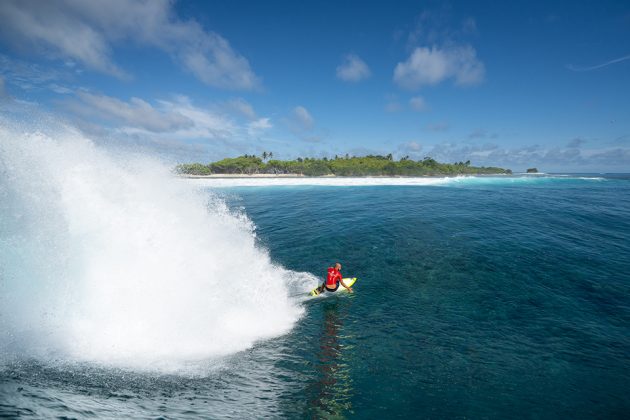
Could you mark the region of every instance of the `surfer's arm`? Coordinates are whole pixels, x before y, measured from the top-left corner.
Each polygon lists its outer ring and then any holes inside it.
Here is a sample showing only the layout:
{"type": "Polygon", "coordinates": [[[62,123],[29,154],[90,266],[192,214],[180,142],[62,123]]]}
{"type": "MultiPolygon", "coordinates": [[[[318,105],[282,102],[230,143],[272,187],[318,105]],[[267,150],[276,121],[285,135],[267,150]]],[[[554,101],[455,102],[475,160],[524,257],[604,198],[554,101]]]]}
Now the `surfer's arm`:
{"type": "Polygon", "coordinates": [[[340,281],[341,285],[349,291],[352,292],[352,288],[345,285],[345,283],[344,283],[342,278],[340,278],[340,281]]]}

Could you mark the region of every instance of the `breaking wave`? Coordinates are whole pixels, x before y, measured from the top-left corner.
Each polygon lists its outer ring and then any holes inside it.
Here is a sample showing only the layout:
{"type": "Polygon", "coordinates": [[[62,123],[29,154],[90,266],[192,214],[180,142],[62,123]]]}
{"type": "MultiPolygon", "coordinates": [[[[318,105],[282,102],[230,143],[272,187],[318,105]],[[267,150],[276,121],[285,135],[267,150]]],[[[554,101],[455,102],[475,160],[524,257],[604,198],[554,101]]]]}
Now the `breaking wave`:
{"type": "Polygon", "coordinates": [[[61,125],[45,130],[25,129],[6,121],[0,121],[0,142],[0,353],[48,357],[58,357],[136,367],[176,366],[180,363],[203,360],[236,352],[250,347],[255,341],[287,333],[303,313],[300,302],[290,297],[297,291],[304,291],[316,283],[312,274],[291,272],[272,262],[267,252],[256,243],[255,226],[244,215],[231,212],[221,199],[173,176],[169,166],[145,156],[113,153],[98,146],[74,129],[61,125]]]}

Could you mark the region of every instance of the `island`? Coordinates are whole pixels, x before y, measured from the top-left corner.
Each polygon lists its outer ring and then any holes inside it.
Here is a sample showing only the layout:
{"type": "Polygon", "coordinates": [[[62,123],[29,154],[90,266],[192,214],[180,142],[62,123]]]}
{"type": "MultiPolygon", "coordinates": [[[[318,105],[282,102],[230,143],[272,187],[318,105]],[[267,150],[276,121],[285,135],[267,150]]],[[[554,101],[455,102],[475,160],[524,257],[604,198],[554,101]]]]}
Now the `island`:
{"type": "Polygon", "coordinates": [[[412,160],[407,155],[395,161],[391,153],[385,156],[379,155],[355,156],[334,156],[334,158],[298,158],[294,160],[279,160],[273,159],[273,153],[263,152],[262,156],[250,155],[245,155],[233,158],[227,158],[207,164],[197,163],[188,163],[176,165],[175,172],[183,176],[256,176],[308,176],[312,177],[333,176],[359,177],[372,176],[405,176],[409,177],[426,176],[484,175],[495,174],[512,174],[511,170],[498,167],[479,167],[471,166],[470,161],[451,163],[441,163],[428,156],[421,160],[412,160]]]}
{"type": "Polygon", "coordinates": [[[536,168],[528,168],[526,171],[526,173],[538,173],[538,169],[536,168]]]}

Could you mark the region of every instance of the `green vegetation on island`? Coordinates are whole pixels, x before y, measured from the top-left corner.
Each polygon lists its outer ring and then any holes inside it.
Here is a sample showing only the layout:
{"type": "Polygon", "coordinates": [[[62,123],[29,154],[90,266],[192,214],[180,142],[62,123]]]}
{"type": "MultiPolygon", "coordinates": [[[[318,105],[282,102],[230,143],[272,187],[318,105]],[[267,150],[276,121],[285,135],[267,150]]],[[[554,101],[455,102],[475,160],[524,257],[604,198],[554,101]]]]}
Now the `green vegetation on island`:
{"type": "Polygon", "coordinates": [[[452,163],[440,163],[430,157],[426,157],[422,160],[414,160],[406,156],[394,161],[393,156],[369,155],[360,157],[345,155],[332,158],[298,158],[294,160],[279,160],[273,159],[273,153],[264,152],[261,157],[253,155],[245,155],[234,158],[228,158],[208,164],[195,163],[187,164],[181,164],[176,167],[176,172],[185,175],[208,175],[219,174],[253,175],[257,174],[309,176],[412,176],[470,175],[491,174],[512,174],[511,170],[497,167],[476,167],[470,165],[470,161],[452,163]]]}

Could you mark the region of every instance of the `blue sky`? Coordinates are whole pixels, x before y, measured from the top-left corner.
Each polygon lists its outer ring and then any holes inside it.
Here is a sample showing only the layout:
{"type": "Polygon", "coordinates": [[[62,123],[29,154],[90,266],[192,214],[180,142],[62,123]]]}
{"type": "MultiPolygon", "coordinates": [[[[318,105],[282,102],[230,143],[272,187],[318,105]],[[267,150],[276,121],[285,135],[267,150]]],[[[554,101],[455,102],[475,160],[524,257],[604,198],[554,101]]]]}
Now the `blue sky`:
{"type": "Polygon", "coordinates": [[[70,0],[43,2],[6,0],[0,3],[0,95],[5,104],[34,104],[71,122],[100,143],[125,144],[146,148],[176,161],[204,161],[271,150],[278,158],[376,153],[421,158],[429,155],[441,161],[471,160],[473,164],[502,166],[520,170],[534,165],[545,171],[630,171],[630,5],[627,1],[541,2],[400,2],[178,1],[141,1],[118,0],[105,3],[70,0]]]}

